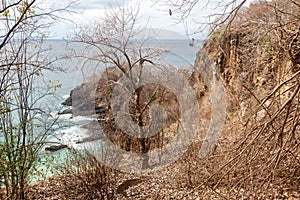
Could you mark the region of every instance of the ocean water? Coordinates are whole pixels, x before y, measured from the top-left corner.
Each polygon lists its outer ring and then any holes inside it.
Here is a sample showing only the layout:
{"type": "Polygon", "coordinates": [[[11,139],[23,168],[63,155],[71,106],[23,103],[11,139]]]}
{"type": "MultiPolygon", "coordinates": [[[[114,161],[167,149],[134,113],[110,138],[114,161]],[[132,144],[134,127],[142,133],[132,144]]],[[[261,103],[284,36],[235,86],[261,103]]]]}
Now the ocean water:
{"type": "MultiPolygon", "coordinates": [[[[53,58],[59,58],[57,65],[61,66],[66,72],[45,72],[43,77],[45,82],[58,83],[62,84],[62,87],[57,89],[54,96],[50,96],[42,100],[42,108],[50,112],[53,119],[49,118],[49,123],[53,123],[54,118],[56,120],[50,131],[50,135],[47,139],[47,143],[45,147],[55,144],[65,144],[71,147],[79,150],[84,148],[89,142],[82,144],[76,144],[76,141],[80,140],[88,136],[88,130],[81,127],[96,119],[89,117],[84,117],[82,116],[72,117],[71,114],[59,115],[56,113],[67,108],[60,104],[69,96],[71,90],[82,83],[88,80],[88,77],[105,66],[95,67],[94,63],[84,65],[76,59],[59,59],[60,58],[70,56],[70,49],[80,50],[83,45],[75,44],[68,44],[62,40],[49,40],[44,42],[44,46],[52,48],[50,56],[53,58]]],[[[150,43],[156,47],[168,50],[168,53],[163,54],[163,63],[174,66],[178,68],[183,67],[188,67],[192,68],[198,48],[190,45],[188,40],[154,40],[150,43]]],[[[33,181],[40,179],[44,179],[50,176],[61,173],[57,168],[57,166],[65,162],[69,155],[67,149],[51,152],[47,151],[43,148],[40,154],[40,159],[38,163],[36,171],[40,171],[37,176],[32,177],[33,181]]],[[[89,143],[93,146],[93,141],[89,143]]]]}

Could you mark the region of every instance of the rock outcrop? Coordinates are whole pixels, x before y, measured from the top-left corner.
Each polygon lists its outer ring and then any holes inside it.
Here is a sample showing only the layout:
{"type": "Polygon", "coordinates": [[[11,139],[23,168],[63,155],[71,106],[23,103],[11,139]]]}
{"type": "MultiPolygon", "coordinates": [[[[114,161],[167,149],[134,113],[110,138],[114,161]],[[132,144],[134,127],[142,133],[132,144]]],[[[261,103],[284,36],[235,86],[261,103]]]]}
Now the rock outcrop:
{"type": "MultiPolygon", "coordinates": [[[[126,148],[127,143],[132,140],[128,136],[119,129],[114,120],[110,103],[113,89],[120,78],[122,74],[118,68],[114,67],[108,67],[102,74],[102,76],[89,83],[85,83],[77,87],[71,91],[70,96],[62,105],[71,105],[72,107],[73,116],[82,115],[84,116],[89,115],[96,115],[98,126],[100,125],[102,130],[111,141],[116,141],[120,144],[121,148],[126,148]]],[[[171,140],[174,135],[173,133],[177,131],[177,127],[176,125],[180,119],[179,106],[178,101],[174,93],[167,88],[154,84],[152,85],[143,86],[139,88],[139,105],[143,105],[142,108],[137,108],[137,94],[133,94],[129,104],[129,111],[133,118],[131,119],[137,123],[138,120],[145,125],[151,122],[151,117],[149,114],[151,105],[159,104],[162,105],[167,115],[166,123],[163,125],[166,132],[164,135],[166,143],[171,140]],[[139,116],[138,109],[143,109],[142,114],[139,118],[133,116],[139,116]]],[[[196,91],[196,95],[199,100],[206,94],[207,88],[201,75],[195,71],[191,74],[182,70],[177,71],[184,74],[189,81],[191,85],[196,91]]],[[[97,139],[92,136],[83,140],[77,141],[77,143],[80,143],[97,139]]],[[[129,142],[133,145],[139,146],[138,140],[135,142],[129,142]]],[[[156,134],[157,139],[153,138],[152,141],[158,141],[160,136],[156,134]]],[[[93,129],[88,128],[89,132],[93,132],[93,129]]],[[[152,142],[154,146],[155,146],[155,142],[152,142]]]]}
{"type": "Polygon", "coordinates": [[[68,148],[68,146],[66,145],[52,145],[48,147],[45,147],[45,150],[48,151],[54,152],[62,149],[68,148]]]}
{"type": "Polygon", "coordinates": [[[58,115],[71,114],[72,114],[72,109],[70,108],[68,108],[66,109],[59,112],[58,111],[58,115]]]}
{"type": "Polygon", "coordinates": [[[114,67],[110,67],[103,72],[101,77],[91,77],[91,81],[82,84],[73,89],[70,93],[70,96],[61,104],[67,106],[72,106],[72,112],[73,116],[89,116],[97,114],[100,118],[104,118],[107,113],[110,106],[109,100],[109,96],[112,90],[110,81],[117,81],[120,74],[118,69],[114,67]]]}

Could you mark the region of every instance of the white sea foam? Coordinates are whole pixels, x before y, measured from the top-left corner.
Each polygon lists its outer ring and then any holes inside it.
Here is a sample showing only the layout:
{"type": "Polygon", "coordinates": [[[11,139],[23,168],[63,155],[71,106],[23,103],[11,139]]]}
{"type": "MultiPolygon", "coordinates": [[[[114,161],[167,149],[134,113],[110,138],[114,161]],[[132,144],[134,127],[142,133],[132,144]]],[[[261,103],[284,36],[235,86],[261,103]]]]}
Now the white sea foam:
{"type": "Polygon", "coordinates": [[[67,94],[65,95],[64,95],[61,97],[65,100],[69,97],[71,96],[67,94]]]}
{"type": "Polygon", "coordinates": [[[73,126],[68,128],[62,129],[61,129],[57,131],[53,134],[53,137],[57,138],[61,144],[64,144],[69,145],[74,143],[78,140],[84,138],[87,134],[87,130],[84,129],[76,126],[73,126]]]}
{"type": "Polygon", "coordinates": [[[92,121],[96,119],[94,117],[86,116],[77,116],[75,117],[74,117],[70,119],[68,119],[72,122],[79,122],[86,121],[84,122],[88,121],[92,121]]]}
{"type": "Polygon", "coordinates": [[[55,115],[59,117],[59,120],[68,120],[68,121],[72,118],[72,114],[63,114],[58,116],[58,115],[59,114],[55,115]]]}
{"type": "Polygon", "coordinates": [[[50,115],[52,118],[57,118],[58,117],[58,113],[55,111],[53,112],[51,112],[50,115]]]}

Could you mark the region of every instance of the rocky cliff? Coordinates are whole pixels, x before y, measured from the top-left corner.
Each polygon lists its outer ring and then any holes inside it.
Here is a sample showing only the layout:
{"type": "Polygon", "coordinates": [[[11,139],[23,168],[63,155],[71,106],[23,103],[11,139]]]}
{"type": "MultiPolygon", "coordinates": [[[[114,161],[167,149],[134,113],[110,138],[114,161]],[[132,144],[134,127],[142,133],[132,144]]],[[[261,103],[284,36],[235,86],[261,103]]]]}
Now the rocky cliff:
{"type": "MultiPolygon", "coordinates": [[[[299,161],[300,150],[299,146],[300,140],[299,121],[300,81],[300,31],[299,27],[300,21],[300,5],[295,1],[263,1],[251,4],[235,17],[231,23],[220,27],[213,32],[204,44],[197,56],[196,65],[205,67],[204,54],[208,55],[206,59],[213,62],[225,86],[227,94],[227,119],[219,142],[224,144],[218,147],[215,153],[226,158],[223,167],[216,174],[227,178],[226,184],[256,192],[263,193],[261,187],[273,187],[272,184],[282,188],[289,187],[299,191],[299,161]],[[232,151],[227,152],[228,148],[232,151]]],[[[212,78],[212,73],[207,76],[212,78]]],[[[220,159],[215,162],[220,163],[220,159]]]]}

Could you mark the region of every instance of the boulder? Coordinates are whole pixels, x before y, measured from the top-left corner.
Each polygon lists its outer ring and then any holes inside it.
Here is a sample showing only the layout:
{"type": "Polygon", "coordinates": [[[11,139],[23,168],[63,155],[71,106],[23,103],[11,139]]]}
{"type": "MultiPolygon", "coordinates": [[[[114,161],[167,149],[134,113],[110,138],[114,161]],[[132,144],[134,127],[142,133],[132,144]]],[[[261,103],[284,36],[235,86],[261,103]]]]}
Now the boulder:
{"type": "Polygon", "coordinates": [[[58,111],[58,115],[71,114],[72,114],[72,109],[70,108],[63,110],[59,112],[58,111]]]}
{"type": "Polygon", "coordinates": [[[52,152],[60,150],[69,147],[66,145],[52,145],[48,147],[45,147],[46,152],[47,151],[51,151],[52,152]]]}

